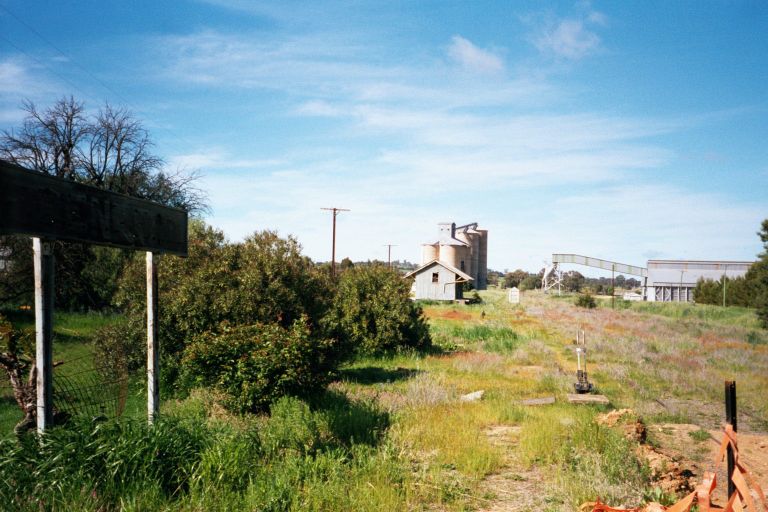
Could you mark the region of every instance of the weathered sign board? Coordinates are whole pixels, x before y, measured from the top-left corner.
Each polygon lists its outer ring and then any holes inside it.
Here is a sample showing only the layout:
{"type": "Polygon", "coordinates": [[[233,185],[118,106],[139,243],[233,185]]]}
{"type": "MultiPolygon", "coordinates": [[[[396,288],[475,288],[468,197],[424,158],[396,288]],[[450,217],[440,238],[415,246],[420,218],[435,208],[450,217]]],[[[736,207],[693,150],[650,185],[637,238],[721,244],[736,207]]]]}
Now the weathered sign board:
{"type": "Polygon", "coordinates": [[[52,242],[56,240],[85,243],[137,250],[147,251],[147,333],[148,417],[151,422],[159,411],[159,350],[157,336],[157,271],[155,253],[166,253],[187,256],[187,215],[185,211],[35,172],[0,160],[0,234],[23,234],[33,237],[35,289],[37,395],[37,427],[41,432],[51,424],[53,407],[52,384],[52,351],[54,268],[52,242]]]}
{"type": "Polygon", "coordinates": [[[148,201],[45,175],[0,160],[0,234],[24,234],[35,237],[86,243],[185,256],[187,252],[187,213],[179,209],[172,208],[148,201]]]}

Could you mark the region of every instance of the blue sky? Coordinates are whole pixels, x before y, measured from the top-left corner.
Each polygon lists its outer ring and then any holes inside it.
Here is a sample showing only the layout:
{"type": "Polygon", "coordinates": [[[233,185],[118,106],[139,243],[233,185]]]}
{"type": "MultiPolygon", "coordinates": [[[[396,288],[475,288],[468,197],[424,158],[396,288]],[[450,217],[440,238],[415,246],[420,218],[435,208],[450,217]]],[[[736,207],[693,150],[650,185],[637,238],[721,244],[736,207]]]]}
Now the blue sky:
{"type": "Polygon", "coordinates": [[[451,2],[447,1],[253,2],[233,0],[158,2],[58,2],[0,0],[0,128],[18,127],[22,115],[18,107],[27,98],[42,106],[70,93],[94,110],[105,102],[130,108],[146,125],[169,167],[201,171],[212,209],[207,219],[235,241],[265,227],[296,236],[313,259],[330,259],[330,214],[319,208],[335,206],[353,210],[338,216],[337,256],[357,260],[386,258],[386,243],[394,244],[393,257],[418,262],[421,243],[435,240],[438,221],[478,222],[489,231],[489,264],[492,268],[537,270],[553,252],[571,252],[642,265],[648,258],[753,259],[761,247],[755,233],[768,210],[768,2],[451,2]]]}

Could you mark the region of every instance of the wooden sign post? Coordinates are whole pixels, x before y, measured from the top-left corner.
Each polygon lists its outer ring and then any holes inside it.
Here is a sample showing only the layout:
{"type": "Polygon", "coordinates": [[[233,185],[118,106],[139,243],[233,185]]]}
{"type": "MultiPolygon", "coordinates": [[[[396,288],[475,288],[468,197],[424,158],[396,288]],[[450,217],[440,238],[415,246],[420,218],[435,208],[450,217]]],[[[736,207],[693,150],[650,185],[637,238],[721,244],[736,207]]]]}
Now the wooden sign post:
{"type": "Polygon", "coordinates": [[[187,253],[187,215],[185,211],[144,200],[49,176],[14,165],[0,160],[0,235],[23,234],[33,237],[35,281],[36,355],[37,387],[37,429],[41,432],[51,425],[53,408],[52,363],[52,351],[54,280],[53,242],[57,240],[76,242],[147,251],[147,292],[148,418],[151,423],[159,411],[159,344],[157,334],[158,302],[156,256],[167,253],[185,257],[187,253]]]}

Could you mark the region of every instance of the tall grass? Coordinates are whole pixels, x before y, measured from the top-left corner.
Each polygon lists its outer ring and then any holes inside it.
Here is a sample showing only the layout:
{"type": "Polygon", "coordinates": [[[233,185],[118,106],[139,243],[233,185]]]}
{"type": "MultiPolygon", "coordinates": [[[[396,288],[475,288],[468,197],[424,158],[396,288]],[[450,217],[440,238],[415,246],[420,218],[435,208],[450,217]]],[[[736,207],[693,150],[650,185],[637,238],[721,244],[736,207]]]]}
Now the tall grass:
{"type": "Polygon", "coordinates": [[[629,310],[663,316],[676,319],[696,319],[711,323],[717,323],[727,325],[734,325],[749,328],[758,329],[760,326],[754,309],[732,306],[725,307],[705,304],[646,302],[630,302],[629,310]]]}
{"type": "Polygon", "coordinates": [[[369,402],[349,402],[344,396],[332,393],[311,404],[289,397],[274,403],[271,418],[245,417],[235,421],[207,421],[208,415],[194,414],[195,405],[175,409],[184,412],[183,419],[169,414],[151,426],[139,421],[78,421],[47,431],[44,436],[0,441],[0,502],[14,510],[269,510],[395,510],[407,508],[407,469],[394,450],[381,442],[389,417],[369,402]]]}
{"type": "Polygon", "coordinates": [[[595,410],[588,408],[579,409],[567,406],[556,406],[531,411],[524,420],[520,438],[520,455],[523,461],[530,465],[536,464],[547,468],[546,472],[550,473],[554,482],[555,498],[569,508],[577,509],[582,503],[594,500],[598,495],[604,501],[617,505],[621,504],[636,506],[642,499],[643,491],[648,487],[649,473],[646,467],[637,460],[631,444],[617,431],[595,423],[595,410]]]}

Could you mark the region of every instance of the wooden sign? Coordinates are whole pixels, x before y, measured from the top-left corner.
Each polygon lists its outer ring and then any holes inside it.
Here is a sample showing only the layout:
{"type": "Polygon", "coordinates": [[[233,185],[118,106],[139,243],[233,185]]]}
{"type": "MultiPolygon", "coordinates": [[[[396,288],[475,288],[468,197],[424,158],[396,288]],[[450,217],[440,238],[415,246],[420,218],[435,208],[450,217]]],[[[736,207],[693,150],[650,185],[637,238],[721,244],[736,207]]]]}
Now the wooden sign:
{"type": "Polygon", "coordinates": [[[161,205],[152,202],[42,174],[0,160],[0,234],[23,234],[35,237],[68,241],[80,242],[183,256],[187,256],[187,213],[182,210],[161,205]]]}

